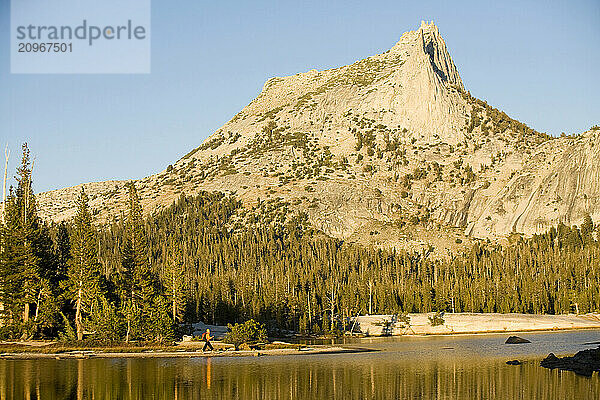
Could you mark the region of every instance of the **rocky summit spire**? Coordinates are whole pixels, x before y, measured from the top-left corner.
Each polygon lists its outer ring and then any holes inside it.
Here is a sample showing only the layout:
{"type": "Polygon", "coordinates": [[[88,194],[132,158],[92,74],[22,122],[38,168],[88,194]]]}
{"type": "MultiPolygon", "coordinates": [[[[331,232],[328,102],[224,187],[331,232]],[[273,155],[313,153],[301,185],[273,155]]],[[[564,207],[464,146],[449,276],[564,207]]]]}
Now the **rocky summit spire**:
{"type": "Polygon", "coordinates": [[[464,90],[464,86],[456,68],[448,51],[445,42],[441,36],[438,28],[433,21],[429,23],[422,21],[418,32],[419,38],[422,44],[422,49],[429,57],[432,67],[436,73],[443,82],[458,86],[462,90],[464,90]]]}

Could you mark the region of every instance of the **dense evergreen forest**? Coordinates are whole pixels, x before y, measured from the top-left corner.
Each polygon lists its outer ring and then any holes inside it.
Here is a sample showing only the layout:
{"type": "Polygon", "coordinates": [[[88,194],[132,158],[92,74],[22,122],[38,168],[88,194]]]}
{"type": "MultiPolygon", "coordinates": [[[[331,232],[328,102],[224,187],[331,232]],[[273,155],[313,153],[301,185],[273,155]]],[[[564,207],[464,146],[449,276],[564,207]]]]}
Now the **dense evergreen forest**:
{"type": "Polygon", "coordinates": [[[37,215],[28,148],[24,145],[21,165],[17,170],[17,187],[10,190],[3,208],[0,242],[0,335],[4,338],[59,338],[73,341],[85,337],[100,341],[169,340],[184,332],[187,322],[223,323],[244,321],[251,318],[265,323],[271,331],[290,330],[316,334],[343,330],[348,317],[366,313],[457,312],[582,313],[600,310],[600,246],[590,217],[579,227],[559,226],[527,240],[515,234],[507,247],[481,241],[468,252],[437,260],[427,252],[409,252],[366,248],[328,237],[310,227],[305,214],[293,214],[281,200],[261,200],[253,209],[245,209],[235,197],[217,193],[201,193],[193,197],[182,195],[173,205],[144,219],[134,183],[129,186],[128,212],[119,219],[102,226],[95,224],[84,190],[79,194],[77,215],[67,223],[47,224],[37,215]]]}

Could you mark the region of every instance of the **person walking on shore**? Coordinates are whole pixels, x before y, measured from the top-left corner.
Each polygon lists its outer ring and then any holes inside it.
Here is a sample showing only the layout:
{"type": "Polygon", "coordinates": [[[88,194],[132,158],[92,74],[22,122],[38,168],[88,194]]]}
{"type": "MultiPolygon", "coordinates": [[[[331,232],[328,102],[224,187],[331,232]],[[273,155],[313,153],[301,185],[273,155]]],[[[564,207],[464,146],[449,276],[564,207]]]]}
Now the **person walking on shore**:
{"type": "Polygon", "coordinates": [[[213,347],[211,343],[209,342],[215,337],[210,336],[210,329],[207,328],[205,332],[203,333],[201,338],[205,343],[202,350],[203,352],[207,350],[207,348],[211,349],[208,351],[213,351],[213,347]]]}

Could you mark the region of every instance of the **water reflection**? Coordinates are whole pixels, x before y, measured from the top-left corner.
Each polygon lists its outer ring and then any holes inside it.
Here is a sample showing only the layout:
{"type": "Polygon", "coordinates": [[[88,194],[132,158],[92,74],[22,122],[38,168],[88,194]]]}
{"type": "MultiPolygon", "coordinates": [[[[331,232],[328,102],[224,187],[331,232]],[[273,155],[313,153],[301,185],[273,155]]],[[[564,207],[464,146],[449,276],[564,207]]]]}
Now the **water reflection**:
{"type": "Polygon", "coordinates": [[[360,356],[357,363],[346,358],[333,356],[325,359],[309,356],[295,360],[278,360],[230,362],[221,360],[187,359],[158,360],[154,359],[106,360],[95,359],[83,360],[48,360],[0,361],[0,377],[1,399],[202,399],[359,399],[371,398],[380,399],[413,398],[468,399],[507,398],[515,399],[600,398],[600,380],[597,375],[590,378],[579,377],[572,373],[544,370],[534,360],[521,366],[508,366],[501,361],[487,362],[449,362],[441,360],[431,360],[424,362],[382,361],[360,356]]]}

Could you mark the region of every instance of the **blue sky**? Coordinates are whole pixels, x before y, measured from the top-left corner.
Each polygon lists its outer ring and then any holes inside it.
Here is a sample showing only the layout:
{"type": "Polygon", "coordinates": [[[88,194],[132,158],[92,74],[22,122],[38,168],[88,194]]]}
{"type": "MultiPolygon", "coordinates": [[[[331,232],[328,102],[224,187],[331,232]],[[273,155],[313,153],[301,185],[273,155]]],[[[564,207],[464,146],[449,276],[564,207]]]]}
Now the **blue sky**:
{"type": "Polygon", "coordinates": [[[34,190],[43,191],[98,180],[140,178],[158,172],[197,146],[256,96],[267,78],[344,65],[391,48],[404,31],[417,29],[421,20],[434,20],[446,42],[467,89],[474,95],[538,130],[553,134],[581,132],[600,122],[600,1],[403,1],[281,1],[225,2],[190,0],[152,2],[152,73],[148,75],[11,75],[9,50],[10,9],[8,0],[0,1],[0,145],[8,142],[12,151],[11,176],[19,160],[20,144],[26,140],[36,158],[34,190]]]}

